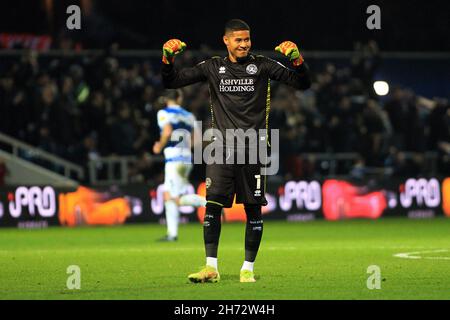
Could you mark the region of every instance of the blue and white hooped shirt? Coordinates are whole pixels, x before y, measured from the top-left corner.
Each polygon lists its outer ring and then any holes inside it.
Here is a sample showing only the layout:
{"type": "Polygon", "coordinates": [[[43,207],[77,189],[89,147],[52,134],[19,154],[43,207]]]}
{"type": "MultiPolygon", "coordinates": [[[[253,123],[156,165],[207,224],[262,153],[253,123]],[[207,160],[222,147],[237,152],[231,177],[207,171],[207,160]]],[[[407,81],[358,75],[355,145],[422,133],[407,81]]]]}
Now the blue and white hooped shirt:
{"type": "Polygon", "coordinates": [[[166,163],[175,161],[180,162],[191,163],[191,150],[190,146],[192,133],[195,125],[195,116],[190,112],[189,112],[178,105],[170,105],[157,112],[158,125],[161,133],[166,124],[170,123],[173,129],[171,139],[173,136],[173,132],[177,129],[177,141],[168,141],[168,142],[164,149],[164,154],[166,163]]]}

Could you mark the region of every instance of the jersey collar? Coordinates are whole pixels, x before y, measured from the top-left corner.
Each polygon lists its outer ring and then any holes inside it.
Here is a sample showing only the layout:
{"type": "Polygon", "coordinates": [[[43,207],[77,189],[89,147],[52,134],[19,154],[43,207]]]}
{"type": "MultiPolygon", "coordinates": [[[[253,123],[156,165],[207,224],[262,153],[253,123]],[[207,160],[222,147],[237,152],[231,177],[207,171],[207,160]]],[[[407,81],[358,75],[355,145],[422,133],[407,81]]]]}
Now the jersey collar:
{"type": "Polygon", "coordinates": [[[249,53],[247,57],[248,58],[243,61],[239,63],[239,62],[234,63],[229,60],[228,56],[227,56],[223,59],[230,64],[235,65],[243,65],[251,61],[252,60],[256,59],[255,58],[253,54],[249,53]]]}

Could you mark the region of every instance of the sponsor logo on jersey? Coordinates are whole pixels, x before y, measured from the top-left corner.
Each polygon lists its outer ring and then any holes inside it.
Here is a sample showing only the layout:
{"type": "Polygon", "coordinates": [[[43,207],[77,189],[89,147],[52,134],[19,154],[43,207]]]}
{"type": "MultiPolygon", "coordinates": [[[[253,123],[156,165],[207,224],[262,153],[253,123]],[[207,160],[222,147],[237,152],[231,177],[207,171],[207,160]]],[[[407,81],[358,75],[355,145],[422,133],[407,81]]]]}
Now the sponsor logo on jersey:
{"type": "Polygon", "coordinates": [[[246,67],[246,71],[247,73],[252,75],[257,73],[258,69],[256,65],[254,64],[250,64],[246,67]]]}
{"type": "Polygon", "coordinates": [[[226,72],[226,68],[223,66],[222,65],[219,69],[219,74],[224,74],[226,72]]]}
{"type": "Polygon", "coordinates": [[[252,92],[255,90],[254,85],[254,79],[250,78],[246,78],[242,79],[222,79],[220,80],[219,89],[220,92],[252,92]]]}

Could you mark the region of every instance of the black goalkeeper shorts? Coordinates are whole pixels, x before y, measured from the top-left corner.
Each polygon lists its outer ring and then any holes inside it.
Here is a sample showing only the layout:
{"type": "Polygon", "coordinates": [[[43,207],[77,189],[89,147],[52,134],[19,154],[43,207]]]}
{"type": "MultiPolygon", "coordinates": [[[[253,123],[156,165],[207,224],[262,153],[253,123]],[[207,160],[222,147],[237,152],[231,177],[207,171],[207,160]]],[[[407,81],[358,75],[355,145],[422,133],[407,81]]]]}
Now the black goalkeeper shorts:
{"type": "Polygon", "coordinates": [[[206,200],[219,203],[226,208],[231,208],[234,198],[236,194],[236,203],[255,204],[264,206],[268,204],[265,197],[266,183],[266,176],[261,174],[261,170],[264,166],[260,163],[252,164],[228,164],[224,162],[223,164],[206,164],[206,200]]]}

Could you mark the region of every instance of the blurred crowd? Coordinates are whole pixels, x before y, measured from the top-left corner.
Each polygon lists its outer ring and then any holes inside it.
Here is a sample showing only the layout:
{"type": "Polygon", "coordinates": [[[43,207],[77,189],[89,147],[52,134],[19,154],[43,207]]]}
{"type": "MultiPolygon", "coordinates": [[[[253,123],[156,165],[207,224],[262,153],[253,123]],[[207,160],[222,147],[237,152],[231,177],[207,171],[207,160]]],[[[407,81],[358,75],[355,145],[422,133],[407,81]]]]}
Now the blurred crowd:
{"type": "MultiPolygon", "coordinates": [[[[135,156],[138,160],[129,172],[135,179],[148,181],[161,178],[161,163],[152,159],[152,145],[160,137],[155,114],[163,105],[160,95],[163,89],[159,72],[160,64],[159,59],[142,57],[124,58],[117,54],[117,49],[113,46],[101,55],[40,57],[36,52],[26,51],[20,58],[0,62],[0,131],[87,168],[88,161],[111,155],[135,156]]],[[[373,90],[374,75],[382,61],[376,43],[372,41],[364,44],[357,43],[352,59],[343,68],[330,63],[319,66],[312,64],[313,85],[309,90],[302,92],[274,83],[269,121],[272,128],[280,128],[281,158],[280,174],[287,178],[306,178],[326,173],[327,163],[304,155],[311,153],[358,153],[357,160],[339,168],[337,173],[361,175],[368,168],[390,168],[395,175],[415,175],[422,173],[426,162],[426,153],[432,151],[438,155],[437,170],[443,174],[450,174],[450,110],[448,101],[436,99],[431,100],[420,97],[407,88],[392,87],[388,96],[381,100],[373,90]]],[[[205,129],[210,127],[209,91],[205,83],[184,88],[185,107],[194,113],[205,129]]],[[[211,55],[207,48],[203,48],[199,57],[187,51],[176,61],[179,66],[190,66],[211,55]]]]}
{"type": "Polygon", "coordinates": [[[273,98],[271,115],[272,127],[285,128],[281,131],[282,153],[287,163],[283,166],[294,178],[315,176],[323,170],[327,171],[330,163],[301,156],[306,153],[358,153],[356,164],[352,161],[337,168],[339,174],[351,173],[359,176],[367,172],[387,172],[398,176],[427,174],[433,169],[433,158],[437,157],[434,170],[448,175],[450,167],[449,157],[450,143],[450,105],[448,100],[436,98],[432,100],[417,95],[409,89],[394,84],[386,98],[378,96],[374,89],[374,75],[382,62],[377,45],[373,40],[365,44],[357,43],[352,57],[347,66],[339,68],[329,62],[322,69],[313,71],[314,82],[311,89],[302,93],[285,86],[280,86],[273,98]],[[382,168],[390,170],[369,170],[375,168],[382,168]]]}

